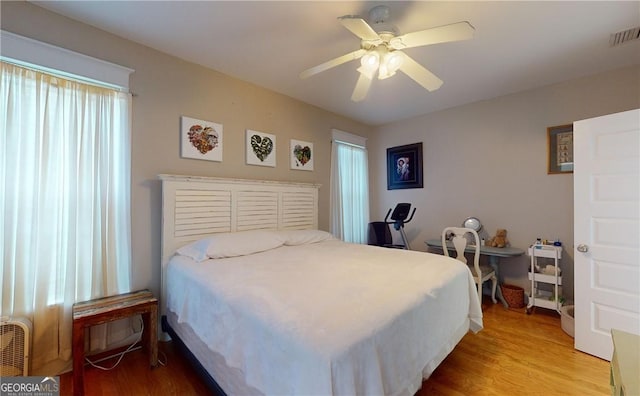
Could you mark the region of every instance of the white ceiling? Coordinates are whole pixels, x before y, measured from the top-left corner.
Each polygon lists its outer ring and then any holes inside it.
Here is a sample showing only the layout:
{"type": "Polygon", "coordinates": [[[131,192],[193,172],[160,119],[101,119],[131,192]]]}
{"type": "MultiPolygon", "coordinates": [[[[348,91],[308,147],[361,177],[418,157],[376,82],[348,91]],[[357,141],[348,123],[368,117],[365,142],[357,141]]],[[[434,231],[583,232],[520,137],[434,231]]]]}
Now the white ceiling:
{"type": "Polygon", "coordinates": [[[420,2],[396,1],[380,2],[290,1],[286,2],[208,1],[33,1],[37,5],[153,48],[371,125],[379,125],[451,107],[640,63],[640,40],[613,48],[609,47],[610,34],[640,25],[640,1],[494,2],[420,2]],[[297,77],[301,71],[359,48],[360,40],[338,22],[337,17],[349,14],[367,17],[370,8],[384,3],[391,8],[391,21],[402,34],[461,21],[468,21],[476,28],[473,40],[406,49],[406,53],[445,81],[439,91],[427,92],[402,73],[386,80],[374,80],[368,98],[360,103],[351,102],[350,97],[358,76],[359,61],[352,61],[304,80],[297,77]]]}

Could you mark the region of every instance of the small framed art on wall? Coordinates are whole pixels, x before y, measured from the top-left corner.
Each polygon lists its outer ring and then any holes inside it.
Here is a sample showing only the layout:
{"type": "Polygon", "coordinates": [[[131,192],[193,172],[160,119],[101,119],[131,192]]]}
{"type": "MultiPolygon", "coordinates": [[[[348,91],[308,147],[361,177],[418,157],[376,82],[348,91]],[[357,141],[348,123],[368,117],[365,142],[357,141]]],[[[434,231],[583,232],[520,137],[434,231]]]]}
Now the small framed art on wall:
{"type": "Polygon", "coordinates": [[[181,116],[181,157],[186,158],[222,162],[223,158],[223,128],[222,124],[206,121],[184,116],[181,116]]]}
{"type": "Polygon", "coordinates": [[[567,125],[556,126],[547,128],[548,142],[548,174],[573,173],[574,168],[573,157],[573,124],[569,124],[567,125]]]}
{"type": "Polygon", "coordinates": [[[387,151],[387,190],[398,189],[423,188],[422,147],[422,142],[412,144],[388,148],[387,151]]]}
{"type": "Polygon", "coordinates": [[[313,171],[314,167],[313,143],[297,140],[290,139],[290,168],[294,170],[300,170],[313,171]]]}
{"type": "Polygon", "coordinates": [[[247,129],[246,132],[246,164],[253,165],[275,167],[276,165],[276,136],[271,134],[261,132],[247,129]]]}

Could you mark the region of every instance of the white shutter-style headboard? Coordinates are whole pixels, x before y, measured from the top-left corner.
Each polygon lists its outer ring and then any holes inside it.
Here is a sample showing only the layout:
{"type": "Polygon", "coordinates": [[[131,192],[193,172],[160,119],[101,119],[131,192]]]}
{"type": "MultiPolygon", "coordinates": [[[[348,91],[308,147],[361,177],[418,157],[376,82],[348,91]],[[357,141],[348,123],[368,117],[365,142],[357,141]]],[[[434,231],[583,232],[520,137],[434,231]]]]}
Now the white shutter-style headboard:
{"type": "Polygon", "coordinates": [[[166,266],[177,248],[188,243],[216,233],[264,229],[282,230],[287,229],[318,229],[318,192],[320,185],[314,184],[188,176],[168,175],[158,175],[162,182],[162,284],[161,309],[164,314],[165,296],[166,266]]]}

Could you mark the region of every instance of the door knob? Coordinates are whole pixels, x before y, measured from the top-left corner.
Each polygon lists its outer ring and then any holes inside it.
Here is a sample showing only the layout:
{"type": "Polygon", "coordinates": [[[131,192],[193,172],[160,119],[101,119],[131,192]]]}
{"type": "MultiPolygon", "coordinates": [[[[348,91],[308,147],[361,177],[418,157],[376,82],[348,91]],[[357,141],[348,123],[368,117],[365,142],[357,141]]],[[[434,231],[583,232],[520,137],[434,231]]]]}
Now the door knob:
{"type": "Polygon", "coordinates": [[[578,252],[584,253],[588,252],[589,249],[588,245],[583,244],[579,244],[577,247],[578,252]]]}

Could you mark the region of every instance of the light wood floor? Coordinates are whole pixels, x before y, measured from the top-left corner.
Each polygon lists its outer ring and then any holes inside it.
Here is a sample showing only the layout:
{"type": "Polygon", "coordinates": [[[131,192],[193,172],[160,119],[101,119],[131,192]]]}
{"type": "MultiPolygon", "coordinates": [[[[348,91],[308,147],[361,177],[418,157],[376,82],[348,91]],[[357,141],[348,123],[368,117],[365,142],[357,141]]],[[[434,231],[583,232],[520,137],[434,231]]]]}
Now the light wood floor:
{"type": "MultiPolygon", "coordinates": [[[[554,312],[539,308],[531,315],[526,315],[523,310],[506,310],[501,305],[483,304],[485,329],[477,334],[467,334],[460,343],[424,384],[416,396],[439,395],[609,395],[609,362],[577,351],[573,347],[573,339],[561,331],[559,315],[554,312]]],[[[104,395],[211,395],[204,384],[194,373],[188,363],[171,343],[160,343],[161,360],[167,360],[167,365],[149,371],[147,357],[142,351],[129,353],[115,370],[103,371],[90,367],[85,368],[86,396],[104,395]]],[[[61,376],[61,395],[72,395],[72,377],[70,373],[61,376]]]]}
{"type": "Polygon", "coordinates": [[[525,315],[524,310],[506,310],[500,304],[483,303],[484,329],[477,334],[467,334],[463,339],[423,385],[417,396],[434,395],[610,395],[609,378],[609,362],[575,350],[573,346],[574,340],[561,330],[559,315],[554,311],[538,308],[530,315],[525,315]]]}

